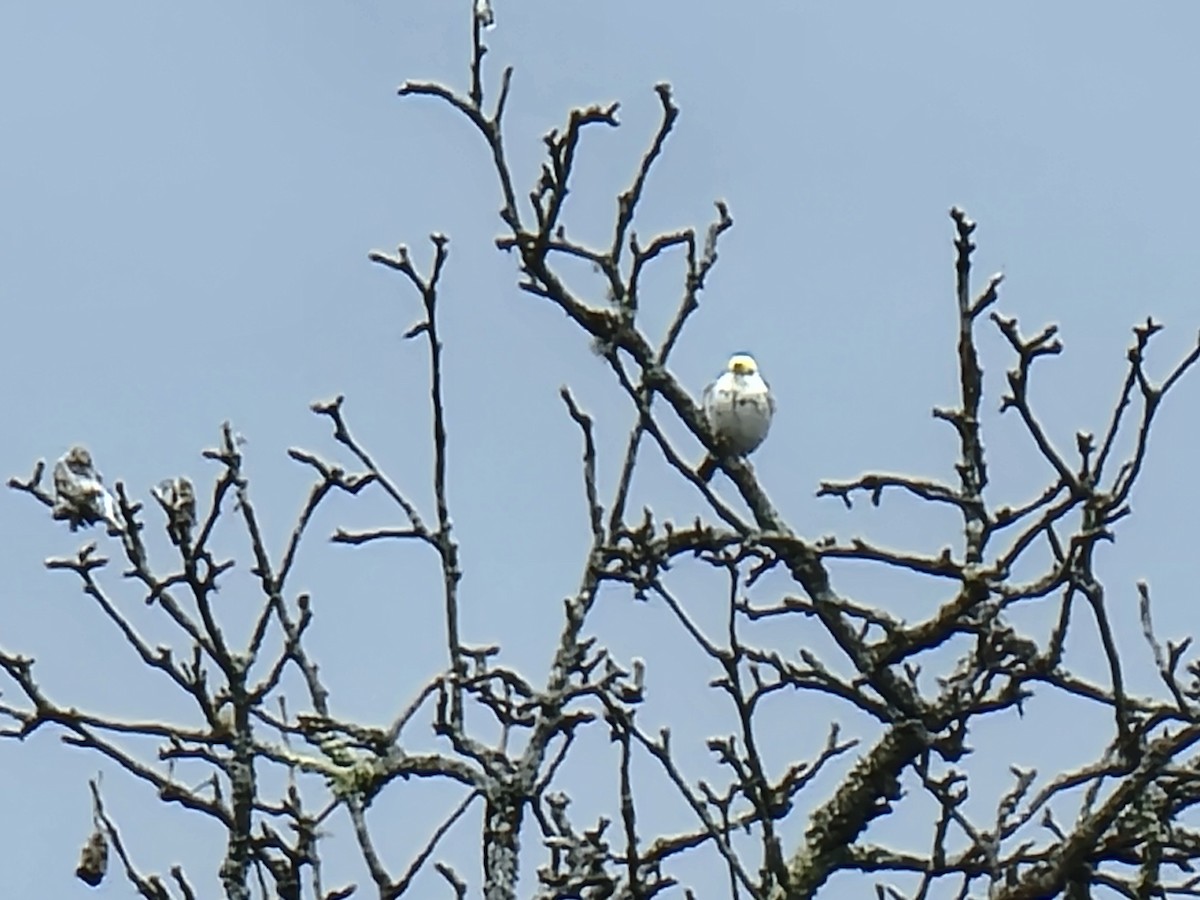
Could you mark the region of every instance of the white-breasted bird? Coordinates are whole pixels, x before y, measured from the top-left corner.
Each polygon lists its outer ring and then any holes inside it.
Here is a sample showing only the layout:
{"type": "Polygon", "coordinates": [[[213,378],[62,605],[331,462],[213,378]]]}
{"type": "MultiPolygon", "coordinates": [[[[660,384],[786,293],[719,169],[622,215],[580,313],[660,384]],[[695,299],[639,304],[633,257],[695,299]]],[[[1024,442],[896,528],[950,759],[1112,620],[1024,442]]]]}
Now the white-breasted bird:
{"type": "MultiPolygon", "coordinates": [[[[714,434],[725,453],[730,456],[746,456],[755,450],[767,436],[775,409],[775,402],[768,385],[759,372],[755,359],[749,353],[739,352],[730,357],[725,372],[705,388],[702,399],[703,409],[714,434]]],[[[698,468],[697,474],[705,482],[710,481],[717,468],[718,460],[709,454],[698,468]]]]}
{"type": "Polygon", "coordinates": [[[103,485],[101,477],[95,468],[89,451],[83,446],[77,445],[72,447],[56,462],[53,472],[55,503],[52,513],[53,518],[69,520],[73,531],[82,524],[90,525],[103,521],[112,533],[120,533],[123,529],[116,501],[103,485]]]}

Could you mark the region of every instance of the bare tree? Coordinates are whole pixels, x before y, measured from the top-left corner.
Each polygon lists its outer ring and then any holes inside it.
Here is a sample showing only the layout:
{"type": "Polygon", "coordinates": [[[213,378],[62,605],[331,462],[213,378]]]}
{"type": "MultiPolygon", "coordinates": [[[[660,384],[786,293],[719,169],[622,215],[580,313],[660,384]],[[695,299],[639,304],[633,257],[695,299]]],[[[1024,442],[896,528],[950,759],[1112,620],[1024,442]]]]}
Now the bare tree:
{"type": "MultiPolygon", "coordinates": [[[[959,399],[933,412],[957,444],[953,477],[937,480],[884,472],[820,484],[819,495],[881,504],[893,491],[948,510],[961,522],[940,552],[895,551],[870,540],[803,537],[782,518],[746,460],[724,456],[694,396],[669,369],[732,219],[723,202],[709,225],[638,239],[633,227],[646,184],[679,115],[667,84],[656,86],[662,119],[626,190],[617,197],[610,243],[591,247],[569,237],[562,210],[588,130],[617,127],[617,104],[576,109],[545,140],[547,156],[536,184],[520,198],[508,161],[502,122],[514,70],[505,68],[491,90],[484,64],[491,8],[476,5],[467,89],[410,80],[399,94],[434,99],[470,121],[488,149],[502,198],[499,248],[515,260],[524,292],[559,309],[590,338],[637,414],[620,456],[602,460],[590,416],[564,388],[565,413],[578,425],[590,543],[543,677],[535,683],[506,664],[502,647],[470,645],[459,610],[460,550],[451,515],[439,305],[450,240],[434,233],[429,263],[419,264],[406,248],[370,256],[410,285],[423,313],[407,336],[425,342],[430,367],[433,509],[423,510],[353,434],[340,398],[312,405],[347,465],[299,448],[288,455],[313,473],[312,487],[280,559],[266,549],[238,438],[228,424],[206,456],[220,471],[203,499],[185,478],[161,484],[150,511],[120,483],[110,496],[82,447],[65,457],[49,486],[40,462],[30,477],[8,482],[75,527],[103,526],[127,567],[122,576],[178,635],[177,646],[150,645],[123,610],[97,540],[47,566],[70,572],[147,670],[167,679],[198,713],[195,726],[94,715],[48,694],[27,655],[0,652],[11,687],[0,704],[11,739],[49,728],[156,790],[160,799],[213,820],[227,836],[219,873],[226,897],[342,898],[370,890],[326,884],[321,865],[331,816],[347,816],[375,896],[400,897],[432,866],[454,896],[566,898],[689,896],[687,859],[716,859],[727,880],[700,893],[763,898],[815,897],[835,873],[853,871],[881,897],[1087,897],[1100,887],[1127,898],[1200,894],[1190,868],[1200,837],[1182,818],[1199,798],[1200,674],[1187,642],[1162,644],[1151,625],[1149,586],[1138,584],[1145,640],[1163,684],[1155,697],[1128,692],[1095,557],[1127,515],[1162,400],[1200,357],[1200,345],[1156,382],[1147,371],[1146,352],[1160,326],[1150,319],[1136,327],[1110,418],[1064,451],[1032,404],[1031,385],[1038,360],[1062,352],[1054,325],[1030,334],[996,310],[1001,276],[973,283],[974,221],[953,208],[959,399]],[[379,729],[340,717],[306,642],[322,600],[295,593],[288,583],[315,511],[333,495],[380,491],[395,505],[395,527],[334,532],[336,543],[415,542],[431,550],[443,576],[445,671],[399,698],[391,725],[379,729]],[[615,587],[671,611],[679,641],[706,655],[716,675],[708,687],[727,701],[729,721],[714,724],[707,748],[724,782],[688,777],[668,728],[651,733],[637,719],[656,660],[618,660],[588,628],[600,590],[615,587]],[[996,775],[963,764],[976,723],[1046,694],[1106,713],[1113,725],[1087,766],[1046,775],[1018,768],[988,817],[972,817],[965,805],[971,783],[996,775]],[[976,336],[994,326],[1012,351],[1001,405],[1018,420],[1045,465],[1045,483],[1030,499],[998,506],[990,500],[981,407],[985,385],[976,336]],[[439,822],[422,812],[411,824],[428,832],[425,848],[399,868],[388,864],[369,817],[373,800],[427,779],[447,784],[458,801],[439,822]],[[602,729],[617,750],[612,819],[577,821],[560,770],[587,729],[602,729]],[[262,602],[247,640],[236,643],[214,612],[213,596],[235,561],[217,556],[210,540],[222,516],[239,521],[262,602]],[[828,564],[845,559],[916,576],[945,601],[916,623],[889,612],[888,597],[856,602],[837,589],[828,564]],[[828,720],[824,748],[811,759],[765,743],[767,702],[802,718],[819,695],[864,725],[852,737],[828,720]],[[662,458],[699,500],[695,521],[672,523],[634,507],[633,476],[648,453],[662,458]],[[639,321],[642,274],[672,253],[684,255],[686,270],[673,319],[662,335],[648,334],[639,321]],[[902,852],[872,841],[867,830],[914,791],[932,801],[935,817],[911,823],[927,850],[902,852]],[[712,634],[699,624],[673,581],[672,565],[689,560],[704,568],[724,606],[724,630],[712,634]],[[1100,683],[1077,676],[1064,664],[1065,641],[1083,623],[1097,631],[1109,675],[1100,683]],[[820,629],[837,654],[773,644],[763,625],[800,620],[820,629]],[[689,828],[649,835],[644,812],[665,790],[692,811],[689,828]],[[570,258],[592,264],[603,301],[568,288],[560,266],[570,258]],[[729,500],[695,473],[696,444],[716,456],[737,500],[729,500]],[[437,859],[448,834],[467,835],[481,854],[475,869],[437,859]],[[1023,632],[1012,621],[1017,609],[1033,602],[1058,612],[1047,633],[1023,632]],[[163,526],[176,552],[169,567],[153,564],[142,534],[163,526]],[[615,465],[616,490],[601,498],[600,466],[615,465]],[[132,735],[157,741],[157,758],[130,749],[132,735]],[[659,773],[657,789],[633,785],[639,766],[659,773]],[[209,773],[197,787],[177,774],[186,763],[209,773]],[[412,750],[430,722],[438,750],[412,750]],[[768,571],[787,578],[787,590],[760,588],[768,571]]],[[[165,878],[143,872],[92,782],[95,832],[86,840],[76,874],[95,886],[114,853],[124,878],[145,898],[199,896],[181,867],[165,878]]]]}

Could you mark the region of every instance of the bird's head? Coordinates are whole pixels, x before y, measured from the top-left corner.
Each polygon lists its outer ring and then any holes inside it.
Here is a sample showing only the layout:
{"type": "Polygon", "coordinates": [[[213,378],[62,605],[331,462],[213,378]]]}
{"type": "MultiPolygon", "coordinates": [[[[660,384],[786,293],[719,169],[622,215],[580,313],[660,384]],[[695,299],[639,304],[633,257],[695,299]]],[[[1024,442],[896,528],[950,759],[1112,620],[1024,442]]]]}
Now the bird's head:
{"type": "Polygon", "coordinates": [[[757,374],[758,368],[756,361],[750,354],[743,352],[739,352],[732,355],[729,360],[727,366],[727,371],[735,375],[739,375],[744,376],[757,374]]]}
{"type": "Polygon", "coordinates": [[[70,448],[63,458],[69,469],[77,474],[88,470],[92,468],[93,464],[92,458],[87,448],[80,445],[75,445],[70,448]]]}

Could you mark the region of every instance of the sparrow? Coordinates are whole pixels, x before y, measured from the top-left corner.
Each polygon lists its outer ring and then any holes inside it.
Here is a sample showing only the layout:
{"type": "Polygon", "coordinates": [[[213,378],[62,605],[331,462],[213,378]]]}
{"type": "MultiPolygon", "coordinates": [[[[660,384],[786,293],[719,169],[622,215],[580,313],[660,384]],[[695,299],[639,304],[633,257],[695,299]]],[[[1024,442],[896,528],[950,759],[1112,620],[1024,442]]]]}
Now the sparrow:
{"type": "Polygon", "coordinates": [[[53,472],[55,499],[52,515],[56,519],[69,521],[74,532],[80,525],[90,525],[104,521],[111,533],[120,533],[124,530],[116,501],[103,485],[101,476],[95,469],[90,452],[83,446],[77,445],[70,448],[55,464],[53,472]]]}

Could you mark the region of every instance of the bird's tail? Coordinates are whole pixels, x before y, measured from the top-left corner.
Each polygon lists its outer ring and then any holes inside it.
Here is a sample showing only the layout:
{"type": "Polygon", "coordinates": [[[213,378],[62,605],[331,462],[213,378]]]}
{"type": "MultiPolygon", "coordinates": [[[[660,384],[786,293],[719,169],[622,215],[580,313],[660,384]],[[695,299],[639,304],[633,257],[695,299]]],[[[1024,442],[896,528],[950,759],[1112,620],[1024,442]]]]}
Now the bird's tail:
{"type": "Polygon", "coordinates": [[[707,455],[697,469],[697,475],[702,481],[706,483],[710,481],[716,472],[718,465],[717,459],[711,455],[707,455]]]}

